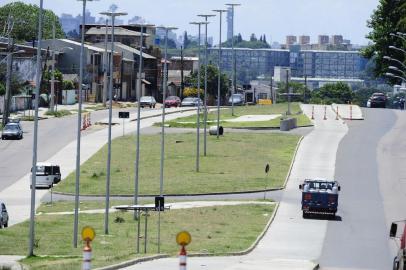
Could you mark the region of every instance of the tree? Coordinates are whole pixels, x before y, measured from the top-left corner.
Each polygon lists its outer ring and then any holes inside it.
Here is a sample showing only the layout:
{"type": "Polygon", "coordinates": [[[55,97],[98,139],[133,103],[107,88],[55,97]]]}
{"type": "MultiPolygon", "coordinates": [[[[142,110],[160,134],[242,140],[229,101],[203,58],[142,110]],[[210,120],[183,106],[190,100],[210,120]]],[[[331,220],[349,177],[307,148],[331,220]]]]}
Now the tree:
{"type": "MultiPolygon", "coordinates": [[[[213,101],[217,97],[218,85],[218,78],[219,70],[215,65],[209,64],[207,67],[207,82],[208,88],[207,90],[208,96],[211,96],[213,101]]],[[[221,86],[220,93],[223,100],[227,93],[229,89],[230,82],[226,74],[221,74],[221,86]]],[[[185,81],[185,85],[192,87],[197,87],[197,82],[198,76],[197,72],[193,72],[190,76],[186,77],[185,81]]],[[[201,88],[204,89],[204,72],[201,72],[200,81],[201,88]]],[[[204,66],[202,66],[200,70],[204,70],[204,66]]]]}
{"type": "MultiPolygon", "coordinates": [[[[37,35],[39,8],[37,5],[27,4],[20,2],[14,2],[0,7],[0,29],[4,29],[4,27],[7,22],[9,16],[12,16],[14,24],[13,29],[10,36],[20,42],[25,41],[29,41],[36,40],[37,35]]],[[[48,10],[44,10],[43,17],[43,24],[42,28],[43,32],[43,39],[52,39],[52,28],[53,22],[55,22],[56,36],[58,38],[64,38],[64,33],[59,22],[58,18],[52,11],[48,10]]]]}
{"type": "MultiPolygon", "coordinates": [[[[366,37],[374,43],[362,51],[364,56],[370,59],[374,59],[376,63],[375,70],[375,76],[382,76],[388,71],[387,66],[395,64],[389,62],[382,57],[389,56],[403,62],[406,59],[403,53],[395,50],[389,49],[391,45],[402,48],[403,46],[402,39],[390,35],[390,33],[402,32],[406,32],[406,6],[404,1],[392,0],[380,0],[379,4],[376,10],[375,10],[367,24],[372,30],[366,37]]],[[[394,82],[397,80],[392,80],[390,81],[394,82]]]]}
{"type": "MultiPolygon", "coordinates": [[[[173,40],[168,38],[167,45],[169,50],[170,49],[176,49],[177,47],[176,42],[173,40]]],[[[164,47],[164,44],[161,44],[161,46],[163,45],[164,47]]]]}
{"type": "Polygon", "coordinates": [[[5,88],[4,84],[0,82],[0,96],[6,95],[5,94],[5,88]]]}
{"type": "Polygon", "coordinates": [[[313,90],[311,97],[311,103],[321,103],[328,104],[337,103],[346,104],[353,101],[354,93],[347,84],[340,82],[336,83],[323,85],[322,87],[316,90],[313,90]]]}
{"type": "MultiPolygon", "coordinates": [[[[305,102],[304,101],[303,99],[304,95],[304,91],[306,91],[306,98],[310,97],[311,93],[309,89],[305,87],[305,84],[297,82],[293,82],[291,80],[288,84],[288,86],[291,90],[291,94],[292,93],[298,94],[297,97],[292,97],[292,100],[305,102]]],[[[278,94],[286,94],[286,83],[280,82],[282,83],[278,83],[278,94]]],[[[285,102],[289,99],[285,96],[281,96],[277,98],[279,102],[285,102]]]]}
{"type": "Polygon", "coordinates": [[[237,43],[239,43],[243,41],[242,35],[239,33],[237,37],[237,43]]]}
{"type": "Polygon", "coordinates": [[[258,41],[263,42],[263,38],[261,34],[260,39],[260,40],[258,41]]]}
{"type": "Polygon", "coordinates": [[[266,35],[264,33],[263,38],[263,42],[267,44],[266,35]]]}
{"type": "Polygon", "coordinates": [[[253,32],[250,37],[250,41],[253,42],[254,41],[258,41],[258,40],[255,34],[253,32]]]}
{"type": "Polygon", "coordinates": [[[188,38],[187,31],[184,32],[183,44],[183,48],[186,49],[188,48],[190,44],[190,40],[188,38]]]}

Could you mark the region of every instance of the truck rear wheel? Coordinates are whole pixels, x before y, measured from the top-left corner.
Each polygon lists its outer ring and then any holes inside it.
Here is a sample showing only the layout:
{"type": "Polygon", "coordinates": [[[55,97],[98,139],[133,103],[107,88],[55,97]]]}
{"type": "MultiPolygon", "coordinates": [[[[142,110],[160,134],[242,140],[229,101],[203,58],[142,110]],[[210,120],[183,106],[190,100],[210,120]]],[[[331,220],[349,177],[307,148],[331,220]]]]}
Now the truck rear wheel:
{"type": "Polygon", "coordinates": [[[304,211],[303,210],[302,216],[303,218],[307,218],[308,217],[308,213],[304,211]]]}

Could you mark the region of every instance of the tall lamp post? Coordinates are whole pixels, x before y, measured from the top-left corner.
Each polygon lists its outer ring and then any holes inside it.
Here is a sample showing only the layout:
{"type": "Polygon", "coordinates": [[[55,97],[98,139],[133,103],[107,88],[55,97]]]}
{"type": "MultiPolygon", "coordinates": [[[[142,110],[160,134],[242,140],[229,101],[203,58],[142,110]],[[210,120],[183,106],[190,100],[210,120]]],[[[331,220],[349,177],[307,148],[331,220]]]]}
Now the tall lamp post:
{"type": "Polygon", "coordinates": [[[240,4],[233,3],[225,4],[231,8],[232,14],[232,41],[231,39],[232,47],[232,86],[233,84],[232,91],[231,99],[232,101],[232,116],[234,116],[234,100],[233,95],[236,91],[237,90],[236,81],[236,62],[234,46],[234,10],[236,6],[240,6],[240,4]]]}
{"type": "Polygon", "coordinates": [[[209,23],[207,22],[191,22],[190,24],[199,26],[198,27],[198,68],[197,93],[198,97],[197,116],[197,134],[196,163],[196,172],[199,172],[200,162],[200,105],[200,64],[201,52],[200,54],[201,48],[201,25],[206,25],[209,23]]]}
{"type": "Polygon", "coordinates": [[[78,103],[78,108],[77,131],[77,140],[76,161],[76,165],[75,188],[75,204],[74,219],[73,244],[75,248],[77,248],[78,234],[78,224],[79,194],[79,190],[80,168],[80,157],[81,135],[81,123],[82,101],[82,93],[83,73],[84,65],[83,61],[84,55],[84,43],[85,21],[85,15],[86,5],[87,1],[95,1],[93,0],[77,0],[83,2],[82,11],[82,25],[81,38],[80,61],[80,71],[79,80],[78,103]]]}
{"type": "Polygon", "coordinates": [[[200,14],[199,17],[203,17],[205,18],[205,22],[207,22],[205,25],[205,72],[204,91],[204,156],[208,155],[207,154],[207,73],[208,57],[207,53],[208,39],[207,26],[209,22],[208,23],[208,18],[211,17],[215,17],[215,15],[209,14],[200,14]]]}
{"type": "Polygon", "coordinates": [[[218,85],[217,104],[217,139],[219,138],[220,118],[220,111],[221,87],[221,62],[222,52],[221,48],[222,36],[222,14],[228,10],[223,10],[219,9],[217,10],[213,10],[213,12],[218,12],[219,14],[219,37],[218,62],[218,85]]]}
{"type": "Polygon", "coordinates": [[[103,12],[99,14],[104,15],[110,17],[112,22],[111,43],[110,68],[109,94],[109,114],[108,137],[108,147],[107,166],[106,189],[105,208],[104,231],[105,235],[109,234],[109,219],[110,193],[110,189],[111,153],[111,137],[112,115],[112,101],[113,83],[114,61],[113,62],[114,56],[114,29],[115,17],[119,16],[128,15],[124,12],[117,12],[109,11],[107,12],[103,12]]]}
{"type": "Polygon", "coordinates": [[[29,250],[28,255],[33,257],[34,253],[35,226],[35,204],[36,178],[37,166],[36,168],[37,160],[37,153],[38,131],[38,107],[40,88],[41,76],[42,72],[41,67],[41,45],[42,35],[43,5],[43,0],[40,0],[39,18],[38,29],[37,59],[37,63],[36,70],[37,74],[36,78],[35,101],[34,131],[33,140],[33,146],[32,169],[31,196],[30,215],[29,238],[29,250]]]}
{"type": "Polygon", "coordinates": [[[167,47],[168,33],[169,31],[179,29],[175,27],[165,27],[161,26],[157,28],[164,29],[165,33],[165,43],[164,64],[163,85],[162,113],[161,142],[161,148],[160,169],[160,196],[164,195],[163,194],[163,188],[164,166],[164,150],[165,150],[164,146],[165,140],[164,142],[165,134],[165,107],[164,102],[166,97],[167,83],[167,69],[168,71],[167,62],[167,47]]]}
{"type": "MultiPolygon", "coordinates": [[[[136,98],[138,102],[137,115],[137,121],[136,144],[136,154],[135,171],[135,175],[134,198],[134,204],[136,205],[138,204],[139,186],[139,174],[140,140],[140,126],[141,118],[140,120],[141,110],[140,102],[142,82],[141,84],[142,75],[141,77],[143,66],[143,34],[144,28],[149,27],[155,27],[151,24],[139,24],[141,29],[139,57],[138,74],[137,89],[136,94],[136,98]]],[[[134,216],[138,218],[138,213],[134,216]]]]}

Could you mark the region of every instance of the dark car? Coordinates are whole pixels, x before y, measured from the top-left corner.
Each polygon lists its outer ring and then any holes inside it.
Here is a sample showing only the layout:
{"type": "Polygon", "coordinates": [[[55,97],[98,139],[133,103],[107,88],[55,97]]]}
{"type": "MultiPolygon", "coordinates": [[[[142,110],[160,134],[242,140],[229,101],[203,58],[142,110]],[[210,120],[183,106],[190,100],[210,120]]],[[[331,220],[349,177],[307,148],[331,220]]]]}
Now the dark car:
{"type": "Polygon", "coordinates": [[[20,124],[19,123],[11,122],[7,124],[6,124],[3,129],[2,132],[2,140],[11,139],[15,138],[18,139],[22,139],[23,137],[23,131],[20,124]]]}
{"type": "Polygon", "coordinates": [[[8,227],[9,216],[5,205],[3,202],[0,202],[0,229],[4,227],[8,227]]]}
{"type": "Polygon", "coordinates": [[[179,107],[181,104],[181,99],[179,97],[175,96],[170,96],[166,98],[164,103],[165,105],[165,107],[179,107]]]}
{"type": "Polygon", "coordinates": [[[139,101],[141,108],[147,107],[154,108],[155,108],[156,104],[156,101],[154,97],[152,96],[142,96],[140,99],[140,103],[139,101]]]}
{"type": "Polygon", "coordinates": [[[383,93],[374,93],[369,99],[367,103],[367,106],[371,108],[386,108],[387,98],[387,96],[383,93]]]}
{"type": "Polygon", "coordinates": [[[203,101],[200,99],[196,97],[187,97],[182,100],[181,106],[184,107],[196,107],[200,105],[201,106],[203,105],[203,101]]]}
{"type": "Polygon", "coordinates": [[[245,102],[244,97],[242,94],[234,94],[229,98],[228,102],[230,106],[231,105],[233,104],[237,106],[240,105],[244,105],[245,102]]]}

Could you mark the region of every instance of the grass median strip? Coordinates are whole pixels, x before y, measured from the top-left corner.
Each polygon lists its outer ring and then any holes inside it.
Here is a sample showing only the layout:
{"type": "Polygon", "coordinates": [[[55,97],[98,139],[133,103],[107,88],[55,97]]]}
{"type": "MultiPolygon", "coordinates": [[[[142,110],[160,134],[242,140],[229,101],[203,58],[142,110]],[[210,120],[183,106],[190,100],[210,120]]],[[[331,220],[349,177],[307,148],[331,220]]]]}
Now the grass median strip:
{"type": "MultiPolygon", "coordinates": [[[[222,192],[235,192],[253,190],[260,190],[272,187],[281,187],[285,180],[299,137],[295,135],[254,133],[229,133],[218,140],[215,136],[208,136],[208,155],[200,157],[200,172],[196,173],[195,169],[196,145],[196,134],[166,134],[164,184],[164,194],[192,194],[222,192]],[[264,168],[268,162],[271,167],[269,178],[265,176],[264,168]]],[[[134,181],[135,140],[133,136],[117,138],[112,144],[111,194],[133,195],[134,181]]],[[[141,194],[159,194],[160,174],[160,135],[146,135],[141,137],[139,190],[141,194]]],[[[80,190],[82,195],[105,194],[107,146],[102,149],[81,166],[80,190]]],[[[75,173],[73,172],[54,189],[60,192],[74,193],[75,173]]]]}
{"type": "MultiPolygon", "coordinates": [[[[234,106],[234,116],[231,115],[231,109],[227,109],[221,110],[220,117],[222,127],[233,128],[261,127],[268,128],[276,128],[280,127],[281,116],[271,120],[265,121],[234,122],[229,122],[225,120],[234,119],[246,115],[272,115],[277,114],[284,115],[287,110],[287,103],[279,103],[281,104],[267,105],[243,106],[234,106]]],[[[291,103],[291,109],[292,115],[288,116],[296,118],[298,126],[307,126],[312,124],[307,116],[301,113],[301,111],[299,103],[291,103]]],[[[170,127],[187,128],[196,127],[196,116],[189,116],[166,122],[170,127]]],[[[216,125],[217,121],[217,112],[213,111],[208,114],[208,126],[216,125]]],[[[202,112],[200,120],[203,125],[204,116],[202,112]]],[[[155,124],[159,127],[160,123],[155,124]]]]}
{"type": "MultiPolygon", "coordinates": [[[[188,247],[188,253],[206,253],[221,254],[242,251],[250,247],[262,231],[269,220],[274,209],[274,205],[254,205],[218,206],[165,211],[161,216],[161,252],[172,255],[176,255],[180,248],[176,245],[175,236],[180,230],[188,230],[192,236],[192,242],[188,247]]],[[[81,248],[74,249],[72,245],[73,215],[53,216],[36,216],[36,228],[35,253],[40,256],[25,259],[21,261],[32,269],[40,269],[44,270],[53,269],[62,270],[79,269],[81,264],[81,248]]],[[[80,227],[91,226],[96,230],[96,237],[92,244],[93,252],[93,266],[98,267],[112,264],[143,256],[145,254],[136,254],[135,250],[136,236],[136,223],[133,219],[133,214],[128,212],[117,212],[110,215],[110,236],[103,235],[103,214],[80,214],[80,227]]],[[[28,235],[29,223],[25,222],[0,231],[0,254],[15,254],[26,255],[28,239],[21,235],[28,235]]],[[[147,255],[155,254],[157,250],[157,213],[151,211],[148,221],[148,246],[147,255]]],[[[143,251],[144,234],[142,230],[141,248],[143,251]]],[[[144,228],[144,217],[142,217],[141,228],[144,228]]]]}

